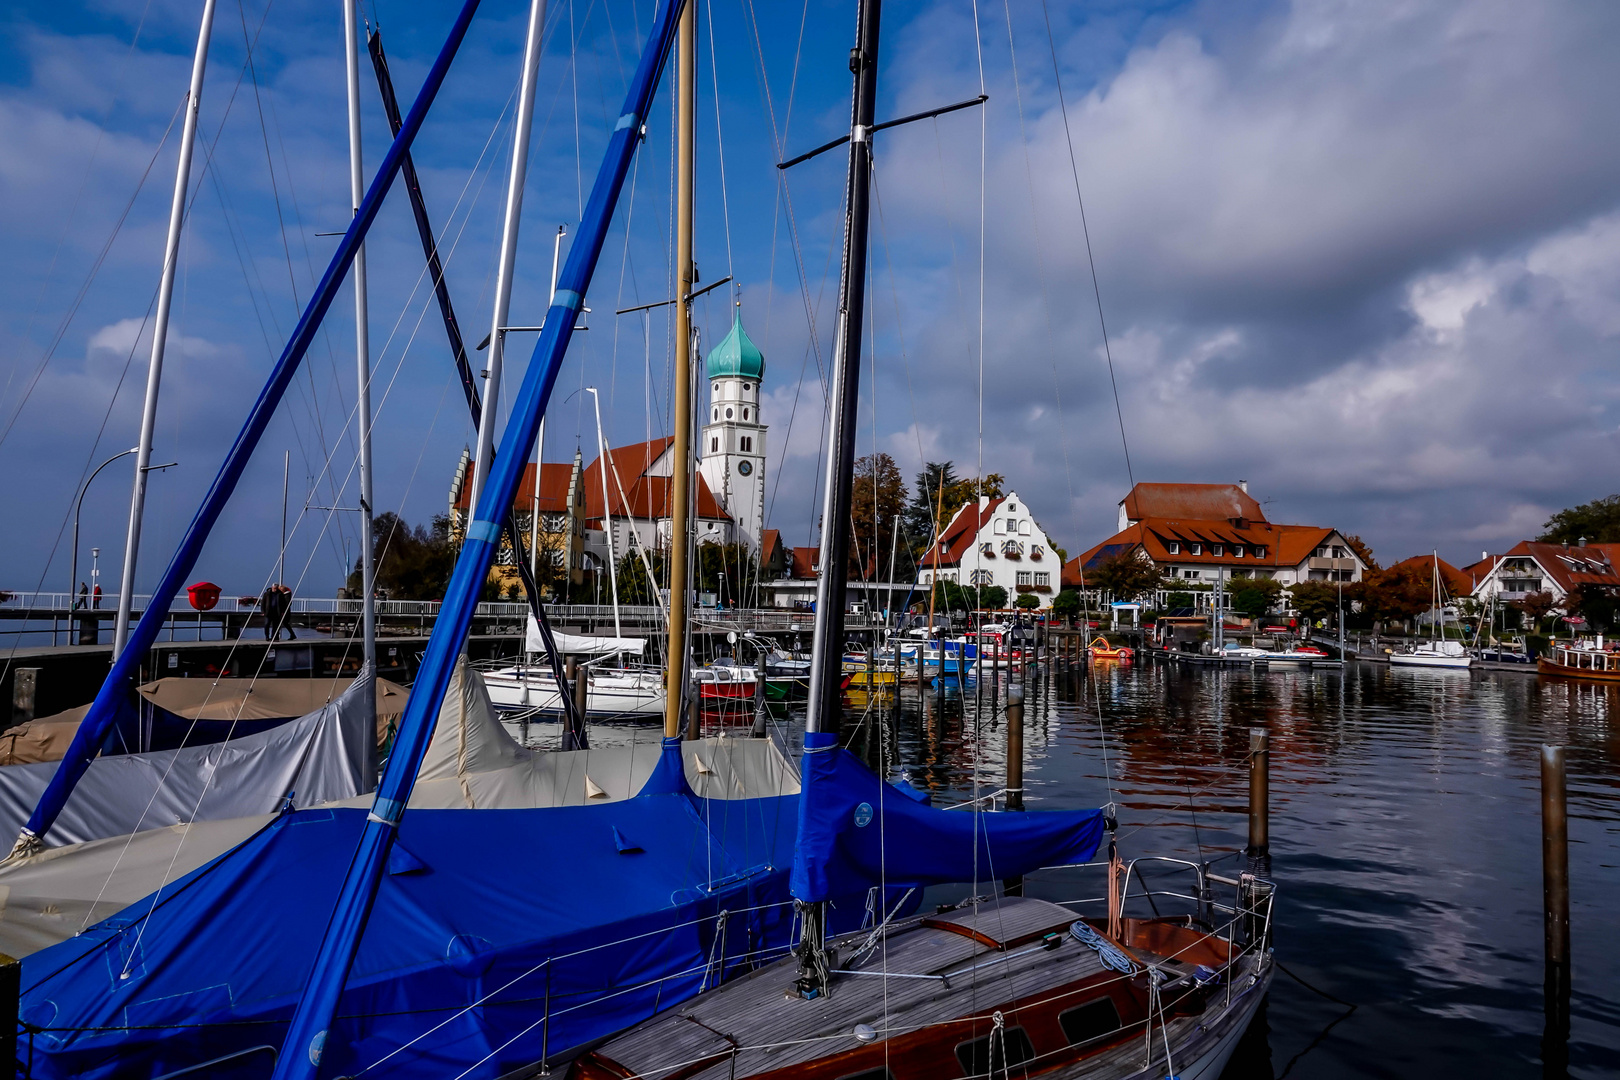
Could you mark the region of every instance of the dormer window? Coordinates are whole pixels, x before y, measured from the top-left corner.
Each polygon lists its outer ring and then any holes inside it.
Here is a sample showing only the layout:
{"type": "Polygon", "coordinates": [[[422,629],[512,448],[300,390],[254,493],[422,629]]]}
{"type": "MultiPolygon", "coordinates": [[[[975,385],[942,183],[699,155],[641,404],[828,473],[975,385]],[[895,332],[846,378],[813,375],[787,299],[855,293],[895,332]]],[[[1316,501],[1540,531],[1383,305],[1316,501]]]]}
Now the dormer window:
{"type": "Polygon", "coordinates": [[[1195,555],[1202,555],[1202,544],[1195,542],[1190,544],[1190,554],[1195,555]]]}
{"type": "Polygon", "coordinates": [[[1175,555],[1180,553],[1180,545],[1178,541],[1167,541],[1167,550],[1170,555],[1175,555]]]}
{"type": "Polygon", "coordinates": [[[1264,559],[1266,556],[1266,548],[1263,546],[1256,546],[1254,549],[1254,558],[1264,559]]]}
{"type": "Polygon", "coordinates": [[[1234,545],[1233,550],[1233,557],[1238,558],[1242,558],[1244,555],[1244,545],[1234,545]]]}
{"type": "Polygon", "coordinates": [[[1219,544],[1212,545],[1212,555],[1219,557],[1223,555],[1224,551],[1223,545],[1219,544]]]}

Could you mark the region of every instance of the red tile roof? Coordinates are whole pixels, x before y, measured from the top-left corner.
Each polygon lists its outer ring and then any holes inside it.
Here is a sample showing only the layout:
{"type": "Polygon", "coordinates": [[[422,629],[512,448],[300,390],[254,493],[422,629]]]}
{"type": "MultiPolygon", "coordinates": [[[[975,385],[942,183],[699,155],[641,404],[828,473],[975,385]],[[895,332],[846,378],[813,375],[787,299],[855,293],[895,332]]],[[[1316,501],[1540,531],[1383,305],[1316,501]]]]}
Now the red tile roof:
{"type": "MultiPolygon", "coordinates": [[[[567,499],[569,484],[573,468],[572,463],[545,463],[541,472],[540,513],[565,513],[568,509],[567,499]]],[[[535,463],[529,463],[525,468],[514,499],[514,511],[528,513],[534,504],[535,463]]],[[[463,484],[457,496],[455,510],[467,512],[471,486],[469,473],[467,483],[463,484]]]]}
{"type": "Polygon", "coordinates": [[[769,529],[761,531],[761,545],[759,555],[762,564],[769,561],[775,548],[781,543],[779,530],[769,529]]]}
{"type": "Polygon", "coordinates": [[[942,530],[938,543],[920,560],[923,567],[959,566],[962,558],[969,550],[985,524],[991,519],[997,509],[1005,500],[1001,498],[990,499],[980,510],[976,501],[964,504],[942,530]]]}
{"type": "Polygon", "coordinates": [[[1385,571],[1392,571],[1398,568],[1413,568],[1426,577],[1431,575],[1437,560],[1442,580],[1449,595],[1454,598],[1470,596],[1478,582],[1468,574],[1431,554],[1414,556],[1387,567],[1385,571]]]}
{"type": "MultiPolygon", "coordinates": [[[[608,450],[607,456],[613,465],[606,482],[613,516],[653,519],[669,516],[671,503],[671,478],[666,476],[644,476],[646,472],[673,442],[672,436],[608,450]]],[[[603,512],[603,487],[601,457],[585,468],[583,475],[587,520],[599,527],[603,512]]],[[[699,519],[730,520],[715,498],[701,474],[696,474],[696,509],[699,519]]]]}
{"type": "Polygon", "coordinates": [[[1458,573],[1468,579],[1469,585],[1468,592],[1472,593],[1499,562],[1502,556],[1486,554],[1481,560],[1459,568],[1458,573]]]}
{"type": "Polygon", "coordinates": [[[1063,569],[1062,586],[1079,588],[1082,567],[1089,570],[1107,559],[1126,552],[1142,549],[1157,563],[1174,562],[1180,564],[1222,566],[1237,569],[1295,569],[1336,531],[1330,528],[1248,521],[1241,527],[1224,520],[1172,520],[1153,518],[1143,520],[1069,561],[1063,569]],[[1180,544],[1179,552],[1172,554],[1167,546],[1172,541],[1180,544]],[[1199,555],[1191,552],[1193,542],[1202,545],[1199,555]],[[1240,544],[1245,552],[1240,558],[1234,551],[1240,544]],[[1213,547],[1221,544],[1223,553],[1214,555],[1213,547]],[[1264,551],[1263,557],[1255,555],[1260,548],[1264,551]]]}
{"type": "Polygon", "coordinates": [[[1584,546],[1525,541],[1510,549],[1503,557],[1531,556],[1565,593],[1575,591],[1584,585],[1594,585],[1620,589],[1620,572],[1616,569],[1615,560],[1620,558],[1620,544],[1589,544],[1584,546]]]}
{"type": "Polygon", "coordinates": [[[819,559],[820,549],[814,546],[797,546],[790,549],[789,564],[789,577],[801,580],[814,580],[817,576],[814,569],[819,559]]]}
{"type": "Polygon", "coordinates": [[[1137,483],[1123,501],[1127,516],[1132,522],[1153,518],[1173,519],[1266,521],[1265,514],[1259,503],[1236,484],[1223,484],[1137,483]]]}

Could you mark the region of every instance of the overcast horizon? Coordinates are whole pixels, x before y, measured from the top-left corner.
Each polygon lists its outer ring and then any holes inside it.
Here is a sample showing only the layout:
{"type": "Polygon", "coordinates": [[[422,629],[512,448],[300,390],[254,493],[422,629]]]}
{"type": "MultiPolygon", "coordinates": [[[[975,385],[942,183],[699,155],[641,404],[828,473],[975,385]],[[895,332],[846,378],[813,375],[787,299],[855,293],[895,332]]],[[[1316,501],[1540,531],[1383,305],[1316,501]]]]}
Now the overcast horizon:
{"type": "MultiPolygon", "coordinates": [[[[1552,512],[1620,491],[1620,114],[1620,8],[1569,3],[1443,2],[1062,3],[1042,5],[889,0],[884,10],[880,119],[988,94],[986,105],[879,134],[860,453],[893,453],[909,484],[926,461],[953,460],[958,476],[998,471],[1071,556],[1109,537],[1130,481],[1247,483],[1273,522],[1329,526],[1362,537],[1385,565],[1432,549],[1459,566],[1537,535],[1552,512]]],[[[66,587],[74,496],[84,476],[137,438],[149,329],[200,0],[16,5],[0,37],[0,232],[10,256],[0,271],[0,465],[21,524],[0,561],[0,588],[66,587]]],[[[137,591],[160,574],[331,253],[349,207],[340,5],[246,0],[217,12],[153,460],[181,464],[152,478],[137,591]]],[[[803,7],[709,0],[700,8],[698,256],[703,281],[734,275],[747,330],[766,355],[767,522],[791,544],[813,543],[825,368],[833,335],[844,155],[832,152],[780,175],[773,164],[847,131],[853,3],[809,0],[803,7]]],[[[303,594],[332,595],[356,553],[352,516],[317,508],[353,504],[353,305],[347,284],[194,574],[242,594],[259,591],[276,570],[283,454],[289,455],[295,530],[286,575],[303,594]]],[[[550,410],[545,459],[593,458],[596,432],[583,386],[600,386],[607,439],[619,445],[668,429],[668,319],[614,311],[669,296],[672,115],[666,78],[608,240],[550,410]]],[[[369,241],[378,507],[423,525],[441,511],[470,430],[402,186],[395,185],[369,241]]],[[[551,0],[511,321],[539,321],[559,223],[572,233],[652,15],[652,0],[551,0]]],[[[415,152],[468,346],[486,334],[526,4],[483,6],[415,152]]],[[[401,102],[409,103],[456,11],[452,2],[374,2],[363,11],[382,26],[401,102]]],[[[127,459],[101,473],[85,502],[80,579],[99,546],[104,589],[115,589],[131,482],[127,459]]],[[[389,142],[368,62],[361,65],[368,178],[389,142]]],[[[720,287],[696,311],[706,346],[730,328],[732,290],[720,287]]],[[[533,334],[509,345],[503,408],[527,365],[533,334]]]]}

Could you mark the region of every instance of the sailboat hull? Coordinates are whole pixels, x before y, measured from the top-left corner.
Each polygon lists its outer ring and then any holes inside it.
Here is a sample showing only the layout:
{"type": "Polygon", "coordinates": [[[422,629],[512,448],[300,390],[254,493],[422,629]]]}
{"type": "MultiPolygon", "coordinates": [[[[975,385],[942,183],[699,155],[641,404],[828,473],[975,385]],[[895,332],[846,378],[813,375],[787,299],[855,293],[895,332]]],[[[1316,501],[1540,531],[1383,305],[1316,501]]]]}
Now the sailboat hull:
{"type": "Polygon", "coordinates": [[[1472,659],[1466,656],[1458,657],[1439,655],[1409,654],[1396,653],[1390,656],[1391,666],[1442,669],[1469,669],[1472,659]]]}

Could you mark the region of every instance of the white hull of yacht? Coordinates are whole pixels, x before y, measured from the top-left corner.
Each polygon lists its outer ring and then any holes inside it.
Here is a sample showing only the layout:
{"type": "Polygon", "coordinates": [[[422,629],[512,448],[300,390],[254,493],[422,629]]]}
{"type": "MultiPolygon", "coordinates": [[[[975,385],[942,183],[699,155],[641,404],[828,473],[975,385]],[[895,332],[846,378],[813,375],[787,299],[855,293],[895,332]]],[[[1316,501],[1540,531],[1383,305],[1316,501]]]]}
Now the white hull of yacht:
{"type": "Polygon", "coordinates": [[[1471,664],[1471,658],[1467,656],[1458,657],[1433,654],[1395,653],[1390,655],[1390,663],[1394,666],[1445,669],[1468,669],[1471,664]]]}
{"type": "MultiPolygon", "coordinates": [[[[587,688],[586,713],[606,715],[662,716],[665,710],[665,694],[659,678],[652,674],[593,673],[587,688]]],[[[562,711],[563,705],[555,682],[548,672],[533,668],[522,672],[515,668],[483,673],[492,703],[499,709],[508,711],[525,710],[562,711]]]]}

